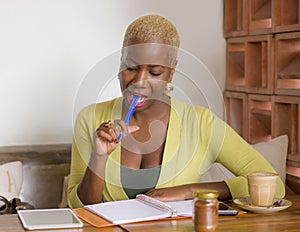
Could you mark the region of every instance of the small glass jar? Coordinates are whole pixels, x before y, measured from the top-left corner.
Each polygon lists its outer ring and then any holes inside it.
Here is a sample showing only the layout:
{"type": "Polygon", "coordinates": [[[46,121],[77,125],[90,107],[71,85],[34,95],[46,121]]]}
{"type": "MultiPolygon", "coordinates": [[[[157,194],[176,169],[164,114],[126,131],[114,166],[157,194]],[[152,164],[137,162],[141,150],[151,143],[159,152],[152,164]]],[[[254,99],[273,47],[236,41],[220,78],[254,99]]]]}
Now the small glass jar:
{"type": "Polygon", "coordinates": [[[214,190],[204,189],[199,189],[201,190],[197,190],[193,191],[194,201],[193,221],[193,225],[196,232],[206,232],[215,231],[218,221],[218,199],[217,199],[219,194],[218,191],[214,190]]]}

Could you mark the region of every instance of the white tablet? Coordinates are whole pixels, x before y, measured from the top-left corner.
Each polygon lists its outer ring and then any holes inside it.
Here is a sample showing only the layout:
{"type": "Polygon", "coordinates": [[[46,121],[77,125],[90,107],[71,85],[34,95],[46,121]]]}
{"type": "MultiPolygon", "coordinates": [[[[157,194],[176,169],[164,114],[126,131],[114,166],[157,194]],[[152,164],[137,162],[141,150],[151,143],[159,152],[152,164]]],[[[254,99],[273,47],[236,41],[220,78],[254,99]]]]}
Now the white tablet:
{"type": "Polygon", "coordinates": [[[23,227],[27,230],[49,229],[66,228],[78,228],[83,227],[83,223],[81,221],[77,216],[71,209],[67,208],[63,208],[59,209],[41,209],[25,210],[21,210],[17,211],[19,217],[22,223],[23,227]]]}

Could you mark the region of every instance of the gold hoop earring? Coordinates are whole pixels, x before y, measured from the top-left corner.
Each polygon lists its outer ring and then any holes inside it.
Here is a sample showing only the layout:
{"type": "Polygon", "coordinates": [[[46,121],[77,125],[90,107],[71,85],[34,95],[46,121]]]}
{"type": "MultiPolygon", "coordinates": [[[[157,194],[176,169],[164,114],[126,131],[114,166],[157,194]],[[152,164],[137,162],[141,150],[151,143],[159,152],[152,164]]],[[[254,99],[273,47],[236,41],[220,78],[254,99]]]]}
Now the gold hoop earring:
{"type": "Polygon", "coordinates": [[[174,87],[172,83],[170,82],[168,82],[165,87],[165,90],[164,91],[166,95],[167,95],[174,90],[174,87]]]}

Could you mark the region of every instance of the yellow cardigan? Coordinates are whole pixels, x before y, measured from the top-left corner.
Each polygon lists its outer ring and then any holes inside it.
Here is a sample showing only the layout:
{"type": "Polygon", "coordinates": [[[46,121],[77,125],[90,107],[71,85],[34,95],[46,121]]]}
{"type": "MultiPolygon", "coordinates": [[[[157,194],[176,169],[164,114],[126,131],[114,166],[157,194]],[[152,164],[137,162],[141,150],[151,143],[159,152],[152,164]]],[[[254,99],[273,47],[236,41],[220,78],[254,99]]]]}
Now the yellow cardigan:
{"type": "MultiPolygon", "coordinates": [[[[225,180],[233,198],[249,196],[248,191],[246,175],[248,173],[258,171],[275,172],[271,165],[253,148],[222,120],[215,115],[208,109],[201,107],[189,105],[183,102],[171,98],[171,111],[167,135],[161,168],[161,171],[156,188],[170,187],[192,183],[197,183],[202,175],[209,167],[212,163],[217,162],[222,164],[238,177],[225,180]]],[[[93,144],[93,133],[100,124],[111,119],[119,119],[121,115],[123,97],[109,101],[91,105],[85,108],[79,113],[75,124],[72,148],[72,157],[70,179],[68,189],[68,203],[71,208],[83,207],[83,205],[77,194],[77,188],[82,179],[88,164],[93,144]]],[[[110,155],[106,165],[105,178],[105,184],[103,194],[103,201],[111,201],[124,199],[128,198],[122,187],[120,177],[120,145],[110,155]]],[[[276,197],[281,198],[285,196],[285,190],[283,182],[278,178],[276,197]]]]}

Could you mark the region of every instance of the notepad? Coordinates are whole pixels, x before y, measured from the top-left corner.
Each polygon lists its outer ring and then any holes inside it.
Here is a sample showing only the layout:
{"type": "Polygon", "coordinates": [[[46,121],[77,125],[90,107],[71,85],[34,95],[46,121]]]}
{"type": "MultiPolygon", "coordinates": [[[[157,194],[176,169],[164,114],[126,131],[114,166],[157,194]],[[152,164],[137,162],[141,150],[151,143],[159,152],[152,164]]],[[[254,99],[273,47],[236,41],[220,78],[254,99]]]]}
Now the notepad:
{"type": "Polygon", "coordinates": [[[141,194],[134,199],[117,201],[88,205],[84,206],[84,208],[94,213],[115,224],[123,224],[135,222],[154,220],[172,217],[187,216],[192,216],[193,206],[193,201],[191,200],[164,203],[148,196],[141,194]]]}

